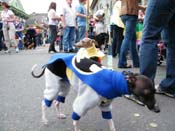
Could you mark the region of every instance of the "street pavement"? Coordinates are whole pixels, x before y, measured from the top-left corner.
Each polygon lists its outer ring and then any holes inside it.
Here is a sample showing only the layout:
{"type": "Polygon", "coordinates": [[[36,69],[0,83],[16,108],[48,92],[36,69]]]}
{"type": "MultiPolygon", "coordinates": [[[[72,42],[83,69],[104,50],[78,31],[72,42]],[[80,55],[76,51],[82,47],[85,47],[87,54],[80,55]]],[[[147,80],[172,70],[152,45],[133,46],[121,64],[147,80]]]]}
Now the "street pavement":
{"type": "MultiPolygon", "coordinates": [[[[76,95],[75,91],[71,90],[66,100],[66,104],[64,104],[64,111],[67,115],[67,118],[63,120],[58,119],[55,114],[55,110],[52,106],[48,111],[49,126],[44,126],[41,121],[41,101],[43,97],[43,90],[45,86],[44,77],[36,79],[31,76],[31,69],[34,64],[39,64],[40,67],[47,62],[51,55],[47,53],[48,47],[39,47],[34,50],[24,50],[18,53],[14,51],[10,54],[4,54],[3,50],[0,53],[0,106],[0,131],[73,131],[71,116],[72,110],[72,103],[76,95]]],[[[145,107],[137,104],[123,97],[118,98],[113,101],[113,118],[116,129],[116,131],[175,131],[175,100],[166,96],[160,95],[156,95],[156,98],[161,110],[161,113],[155,113],[150,111],[145,107]]],[[[80,125],[82,131],[108,131],[107,122],[101,118],[100,110],[96,107],[88,112],[81,120],[80,125]]],[[[156,79],[156,83],[157,85],[165,75],[165,61],[158,69],[156,79]]],[[[117,57],[113,61],[113,68],[117,71],[117,57]]],[[[139,73],[139,68],[133,68],[128,70],[139,73]]],[[[102,63],[107,66],[109,62],[107,60],[107,56],[102,63]]]]}

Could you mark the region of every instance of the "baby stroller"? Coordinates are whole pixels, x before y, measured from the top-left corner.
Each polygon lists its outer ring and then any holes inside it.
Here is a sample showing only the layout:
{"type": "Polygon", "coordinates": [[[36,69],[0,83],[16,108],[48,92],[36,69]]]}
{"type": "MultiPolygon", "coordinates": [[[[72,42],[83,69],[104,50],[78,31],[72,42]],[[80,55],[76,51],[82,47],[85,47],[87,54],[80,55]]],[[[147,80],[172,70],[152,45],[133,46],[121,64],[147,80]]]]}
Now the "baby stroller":
{"type": "Polygon", "coordinates": [[[109,35],[107,29],[107,27],[105,21],[105,14],[103,10],[98,10],[94,15],[95,23],[94,27],[95,33],[96,34],[90,37],[91,38],[97,41],[98,45],[97,49],[98,48],[99,48],[103,51],[105,51],[107,49],[107,45],[109,40],[109,35]]]}
{"type": "Polygon", "coordinates": [[[157,65],[161,65],[164,60],[165,60],[166,56],[166,49],[165,44],[161,41],[157,44],[158,50],[158,54],[157,65]]]}
{"type": "Polygon", "coordinates": [[[36,47],[36,33],[35,29],[31,28],[28,28],[24,38],[24,45],[26,49],[33,49],[31,48],[35,49],[36,47]]]}

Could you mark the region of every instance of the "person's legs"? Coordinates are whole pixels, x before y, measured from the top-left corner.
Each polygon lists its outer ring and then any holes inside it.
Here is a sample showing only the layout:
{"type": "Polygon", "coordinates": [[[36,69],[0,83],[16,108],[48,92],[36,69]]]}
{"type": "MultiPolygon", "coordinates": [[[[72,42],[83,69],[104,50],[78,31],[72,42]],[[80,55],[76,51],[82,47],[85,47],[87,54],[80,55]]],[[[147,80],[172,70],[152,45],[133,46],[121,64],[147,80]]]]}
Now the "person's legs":
{"type": "Polygon", "coordinates": [[[69,50],[69,37],[70,27],[67,27],[63,29],[63,48],[65,52],[68,52],[69,50]]]}
{"type": "Polygon", "coordinates": [[[124,38],[123,35],[123,33],[124,29],[120,27],[116,27],[118,28],[117,31],[117,35],[116,33],[117,37],[117,53],[120,54],[120,50],[123,38],[124,38]]]}
{"type": "Polygon", "coordinates": [[[32,43],[34,44],[33,49],[35,49],[37,45],[36,44],[36,36],[34,34],[32,37],[32,43]]]}
{"type": "Polygon", "coordinates": [[[111,25],[111,29],[113,34],[112,33],[113,38],[112,43],[112,56],[115,57],[116,57],[117,53],[117,26],[115,25],[111,25]]]}
{"type": "Polygon", "coordinates": [[[136,33],[135,33],[132,39],[132,41],[130,47],[131,56],[133,63],[134,68],[135,67],[139,67],[139,58],[136,46],[136,33]]]}
{"type": "Polygon", "coordinates": [[[125,25],[125,35],[123,40],[122,42],[119,58],[118,67],[126,67],[127,65],[127,58],[126,58],[128,51],[129,48],[133,38],[135,33],[135,29],[137,20],[137,16],[123,15],[125,16],[121,16],[121,18],[122,20],[125,25]]]}
{"type": "Polygon", "coordinates": [[[9,50],[10,47],[10,41],[8,29],[7,25],[4,25],[3,28],[3,32],[6,46],[9,50]]]}
{"type": "Polygon", "coordinates": [[[3,48],[3,33],[1,29],[0,34],[0,50],[4,49],[3,48]]]}
{"type": "Polygon", "coordinates": [[[169,23],[167,27],[163,30],[163,40],[166,45],[167,52],[166,57],[167,55],[166,60],[166,65],[167,63],[166,70],[166,78],[162,80],[160,84],[160,88],[163,90],[174,90],[174,94],[175,92],[175,23],[174,25],[175,21],[175,14],[173,19],[172,17],[172,19],[169,23]]]}
{"type": "Polygon", "coordinates": [[[69,51],[72,52],[73,51],[73,47],[75,43],[75,27],[70,27],[69,38],[69,51]]]}
{"type": "Polygon", "coordinates": [[[16,30],[15,32],[15,26],[13,24],[9,24],[9,34],[10,42],[12,45],[13,46],[16,48],[17,48],[17,40],[15,38],[15,34],[16,30]]]}
{"type": "Polygon", "coordinates": [[[86,26],[81,26],[79,27],[78,28],[78,42],[84,38],[85,38],[86,34],[86,26]]]}
{"type": "Polygon", "coordinates": [[[56,52],[55,47],[55,42],[57,34],[57,30],[56,27],[57,29],[56,25],[49,25],[50,34],[51,38],[50,41],[49,52],[52,51],[56,52]]]}
{"type": "Polygon", "coordinates": [[[153,82],[156,74],[157,62],[157,53],[158,51],[157,44],[160,38],[160,33],[161,31],[168,23],[173,14],[175,5],[175,2],[172,0],[165,0],[167,1],[161,0],[156,0],[152,1],[148,1],[148,5],[146,11],[144,22],[144,26],[142,36],[142,42],[140,48],[140,73],[147,76],[152,79],[153,82]]]}
{"type": "Polygon", "coordinates": [[[78,29],[75,29],[75,43],[79,42],[79,33],[78,29]]]}
{"type": "Polygon", "coordinates": [[[60,38],[59,46],[59,50],[62,51],[63,49],[63,35],[61,35],[60,38]]]}

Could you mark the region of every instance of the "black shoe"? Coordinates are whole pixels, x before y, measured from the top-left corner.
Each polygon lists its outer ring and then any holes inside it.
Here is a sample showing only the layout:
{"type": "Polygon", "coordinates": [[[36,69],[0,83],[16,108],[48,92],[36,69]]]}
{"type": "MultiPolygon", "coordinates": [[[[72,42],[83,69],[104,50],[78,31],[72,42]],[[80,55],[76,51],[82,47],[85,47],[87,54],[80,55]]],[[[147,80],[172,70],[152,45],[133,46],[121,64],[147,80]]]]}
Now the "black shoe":
{"type": "Polygon", "coordinates": [[[55,50],[49,50],[48,53],[50,54],[57,53],[57,51],[55,50]]]}
{"type": "Polygon", "coordinates": [[[48,51],[49,54],[53,54],[55,52],[51,51],[48,51]]]}
{"type": "Polygon", "coordinates": [[[47,52],[50,54],[53,54],[58,52],[51,50],[47,52]]]}
{"type": "Polygon", "coordinates": [[[175,88],[170,88],[166,90],[162,90],[160,86],[158,85],[155,86],[156,92],[158,94],[162,94],[170,97],[175,98],[175,88]]]}
{"type": "Polygon", "coordinates": [[[132,68],[132,66],[131,65],[128,65],[124,66],[118,66],[118,68],[132,68]]]}
{"type": "Polygon", "coordinates": [[[58,53],[58,51],[54,50],[52,50],[56,53],[58,53]]]}
{"type": "Polygon", "coordinates": [[[74,53],[74,50],[72,49],[69,50],[70,53],[74,53]]]}
{"type": "Polygon", "coordinates": [[[69,53],[69,51],[67,50],[62,51],[65,53],[69,53]]]}
{"type": "Polygon", "coordinates": [[[115,58],[117,55],[117,53],[115,53],[111,55],[113,56],[111,57],[115,58]]]}

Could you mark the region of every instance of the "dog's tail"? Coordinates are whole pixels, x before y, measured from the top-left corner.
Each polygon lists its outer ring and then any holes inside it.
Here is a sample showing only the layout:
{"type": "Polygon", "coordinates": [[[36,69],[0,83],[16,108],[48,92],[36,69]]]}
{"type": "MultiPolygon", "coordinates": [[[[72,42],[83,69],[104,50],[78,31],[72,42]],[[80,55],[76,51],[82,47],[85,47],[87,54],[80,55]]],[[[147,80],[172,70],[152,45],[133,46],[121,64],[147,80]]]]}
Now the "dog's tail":
{"type": "Polygon", "coordinates": [[[34,72],[35,68],[36,70],[37,64],[35,64],[35,66],[34,64],[32,68],[31,75],[35,78],[39,78],[44,74],[45,70],[45,68],[43,68],[42,72],[40,74],[36,75],[34,72]]]}

